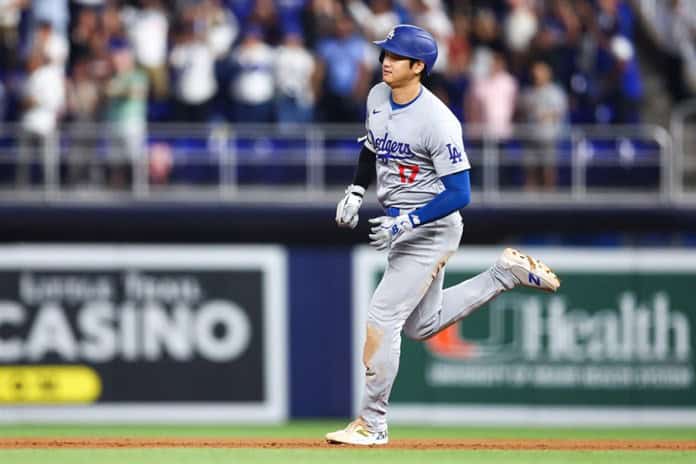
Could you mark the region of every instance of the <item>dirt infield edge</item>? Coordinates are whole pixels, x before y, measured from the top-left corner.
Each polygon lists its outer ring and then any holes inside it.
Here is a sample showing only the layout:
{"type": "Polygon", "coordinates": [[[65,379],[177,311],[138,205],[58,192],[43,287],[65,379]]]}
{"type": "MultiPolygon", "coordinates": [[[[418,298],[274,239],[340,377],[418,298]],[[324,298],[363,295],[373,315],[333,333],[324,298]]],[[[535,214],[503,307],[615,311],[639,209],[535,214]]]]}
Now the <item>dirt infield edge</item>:
{"type": "Polygon", "coordinates": [[[229,448],[288,449],[399,449],[426,450],[565,450],[569,451],[592,450],[597,451],[626,450],[696,451],[696,440],[615,440],[513,439],[413,440],[409,439],[393,440],[386,446],[372,447],[359,447],[329,444],[323,440],[296,439],[248,438],[91,438],[70,437],[72,438],[8,438],[0,439],[0,450],[15,449],[127,449],[154,448],[229,448]]]}

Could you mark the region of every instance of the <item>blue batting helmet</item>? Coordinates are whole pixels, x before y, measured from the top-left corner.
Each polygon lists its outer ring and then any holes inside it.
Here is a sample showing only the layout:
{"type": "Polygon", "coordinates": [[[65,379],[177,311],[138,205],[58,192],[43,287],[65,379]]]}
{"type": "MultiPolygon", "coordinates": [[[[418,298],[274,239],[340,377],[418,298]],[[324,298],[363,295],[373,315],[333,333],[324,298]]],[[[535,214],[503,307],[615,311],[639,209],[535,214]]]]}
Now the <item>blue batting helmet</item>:
{"type": "Polygon", "coordinates": [[[372,42],[383,50],[379,60],[383,60],[384,52],[388,51],[394,54],[422,61],[424,62],[426,74],[431,72],[438,56],[437,43],[431,34],[423,29],[416,26],[405,24],[396,26],[390,31],[385,40],[372,42]]]}

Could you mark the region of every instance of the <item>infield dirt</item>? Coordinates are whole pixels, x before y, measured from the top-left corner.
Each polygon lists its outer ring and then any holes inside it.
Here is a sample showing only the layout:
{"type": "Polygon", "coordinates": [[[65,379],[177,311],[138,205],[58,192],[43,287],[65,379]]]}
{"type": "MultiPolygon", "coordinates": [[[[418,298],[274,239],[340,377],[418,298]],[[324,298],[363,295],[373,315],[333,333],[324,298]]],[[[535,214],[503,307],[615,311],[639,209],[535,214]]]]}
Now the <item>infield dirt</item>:
{"type": "Polygon", "coordinates": [[[387,446],[371,447],[363,447],[329,444],[323,440],[250,438],[238,439],[217,439],[159,438],[148,439],[136,438],[73,438],[16,438],[0,439],[0,449],[58,449],[111,448],[115,449],[132,448],[247,448],[270,449],[338,449],[342,448],[359,449],[407,449],[430,450],[566,450],[570,451],[587,450],[601,451],[614,450],[630,450],[691,451],[696,450],[696,441],[686,440],[570,440],[558,439],[536,440],[529,439],[519,440],[508,439],[426,440],[392,440],[387,446]]]}

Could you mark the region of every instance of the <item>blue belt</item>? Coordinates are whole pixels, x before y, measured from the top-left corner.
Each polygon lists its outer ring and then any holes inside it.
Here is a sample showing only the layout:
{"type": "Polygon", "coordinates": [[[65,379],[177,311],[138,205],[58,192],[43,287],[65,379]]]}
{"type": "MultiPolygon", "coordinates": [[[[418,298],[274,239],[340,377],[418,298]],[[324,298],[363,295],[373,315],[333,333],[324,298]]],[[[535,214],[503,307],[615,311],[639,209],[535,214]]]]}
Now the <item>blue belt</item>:
{"type": "Polygon", "coordinates": [[[401,209],[394,207],[387,207],[385,211],[387,216],[394,217],[398,217],[400,214],[401,209]]]}

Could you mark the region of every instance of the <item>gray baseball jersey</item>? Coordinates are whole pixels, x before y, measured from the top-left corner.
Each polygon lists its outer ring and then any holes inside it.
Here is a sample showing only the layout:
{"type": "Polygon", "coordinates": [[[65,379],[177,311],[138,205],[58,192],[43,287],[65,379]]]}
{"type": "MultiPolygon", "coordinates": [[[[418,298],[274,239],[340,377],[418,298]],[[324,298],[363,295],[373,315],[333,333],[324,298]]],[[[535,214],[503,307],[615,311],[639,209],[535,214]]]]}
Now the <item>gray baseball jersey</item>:
{"type": "MultiPolygon", "coordinates": [[[[437,333],[489,301],[512,284],[499,277],[495,267],[453,287],[443,290],[444,270],[447,260],[458,248],[463,227],[460,215],[454,213],[398,236],[390,248],[385,273],[372,298],[367,316],[367,331],[363,359],[366,369],[365,390],[360,414],[372,430],[379,432],[387,430],[386,414],[389,396],[398,370],[402,330],[411,338],[422,340],[437,333]]],[[[440,177],[471,168],[463,147],[461,125],[448,108],[426,88],[409,105],[399,106],[391,102],[391,88],[381,82],[373,88],[368,96],[367,139],[364,145],[377,155],[377,193],[381,206],[409,210],[423,206],[444,189],[440,177]]]]}
{"type": "Polygon", "coordinates": [[[407,105],[396,105],[391,99],[391,89],[386,83],[380,83],[373,87],[368,95],[366,124],[367,134],[366,147],[377,155],[378,200],[385,207],[396,207],[404,209],[413,209],[423,206],[444,189],[440,177],[471,168],[463,146],[461,124],[445,104],[423,86],[418,97],[407,105]]]}

